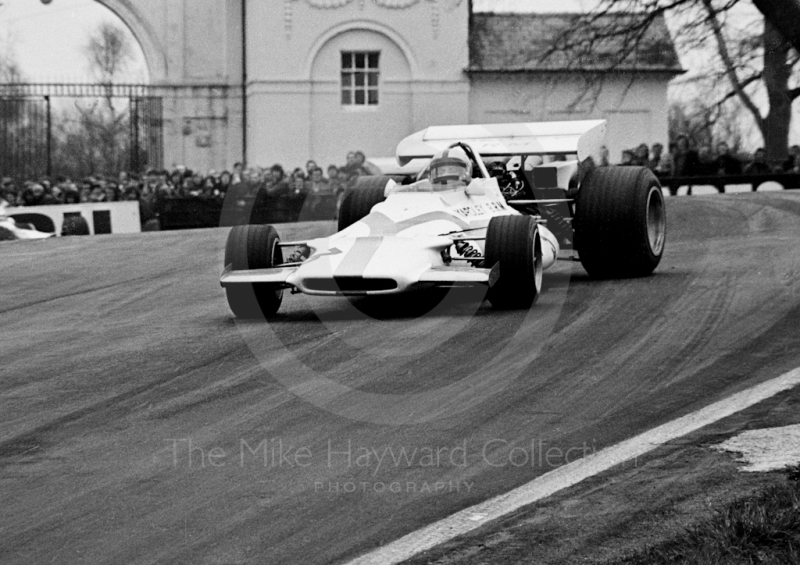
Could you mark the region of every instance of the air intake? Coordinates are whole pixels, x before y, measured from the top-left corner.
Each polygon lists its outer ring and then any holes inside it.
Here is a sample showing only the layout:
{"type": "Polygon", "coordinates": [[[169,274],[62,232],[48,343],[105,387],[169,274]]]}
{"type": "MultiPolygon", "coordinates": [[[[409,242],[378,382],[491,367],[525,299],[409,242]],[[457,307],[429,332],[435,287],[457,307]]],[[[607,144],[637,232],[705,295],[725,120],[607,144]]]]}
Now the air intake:
{"type": "Polygon", "coordinates": [[[396,289],[398,285],[394,279],[378,278],[350,277],[335,277],[332,279],[327,278],[307,279],[304,282],[304,286],[310,291],[343,293],[358,292],[385,291],[396,289]]]}

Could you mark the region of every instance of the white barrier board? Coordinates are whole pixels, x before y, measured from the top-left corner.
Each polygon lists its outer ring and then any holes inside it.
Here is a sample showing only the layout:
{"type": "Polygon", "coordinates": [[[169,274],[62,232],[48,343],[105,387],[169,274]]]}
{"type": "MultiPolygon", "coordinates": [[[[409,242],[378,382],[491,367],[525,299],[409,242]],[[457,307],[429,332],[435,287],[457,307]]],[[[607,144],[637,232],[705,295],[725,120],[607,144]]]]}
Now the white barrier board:
{"type": "Polygon", "coordinates": [[[9,216],[14,217],[19,222],[25,222],[35,224],[40,231],[51,231],[60,236],[65,217],[80,215],[87,221],[91,234],[128,233],[137,233],[141,231],[141,226],[139,210],[139,203],[135,201],[124,201],[122,202],[107,202],[55,205],[20,207],[8,207],[5,212],[9,216]],[[31,215],[47,217],[50,221],[42,220],[51,229],[45,229],[35,220],[29,219],[31,215]]]}

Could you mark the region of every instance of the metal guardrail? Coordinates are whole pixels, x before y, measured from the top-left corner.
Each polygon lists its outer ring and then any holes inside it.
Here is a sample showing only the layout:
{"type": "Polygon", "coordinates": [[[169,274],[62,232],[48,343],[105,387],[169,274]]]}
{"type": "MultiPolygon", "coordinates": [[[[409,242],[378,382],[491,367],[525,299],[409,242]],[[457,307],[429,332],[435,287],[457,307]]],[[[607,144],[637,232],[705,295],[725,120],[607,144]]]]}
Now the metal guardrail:
{"type": "Polygon", "coordinates": [[[160,199],[154,207],[162,230],[172,230],[221,227],[249,224],[273,224],[312,221],[332,220],[336,217],[337,195],[314,195],[303,199],[287,198],[276,198],[266,199],[257,205],[254,197],[238,198],[226,198],[224,202],[214,199],[172,197],[160,199]]]}
{"type": "Polygon", "coordinates": [[[740,185],[749,185],[753,191],[766,182],[775,182],[787,189],[793,189],[800,188],[800,173],[770,173],[766,174],[734,175],[710,175],[688,176],[660,177],[661,184],[672,192],[683,186],[712,186],[722,193],[727,186],[740,185]]]}

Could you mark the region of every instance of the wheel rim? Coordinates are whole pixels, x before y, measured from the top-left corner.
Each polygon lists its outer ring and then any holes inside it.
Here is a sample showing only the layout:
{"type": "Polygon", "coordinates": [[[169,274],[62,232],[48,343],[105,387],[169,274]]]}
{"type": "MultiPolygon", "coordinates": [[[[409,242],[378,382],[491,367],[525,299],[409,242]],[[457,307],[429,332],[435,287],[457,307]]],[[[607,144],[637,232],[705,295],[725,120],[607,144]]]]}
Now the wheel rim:
{"type": "Polygon", "coordinates": [[[650,248],[653,254],[657,256],[662,254],[664,246],[666,234],[666,220],[665,205],[662,191],[659,186],[654,186],[649,190],[647,205],[647,229],[650,248]]]}
{"type": "Polygon", "coordinates": [[[541,238],[537,229],[534,240],[534,281],[537,296],[540,293],[543,282],[543,263],[541,245],[541,238]]]}
{"type": "MultiPolygon", "coordinates": [[[[271,254],[272,258],[271,265],[274,266],[281,265],[283,262],[283,255],[281,247],[279,245],[279,239],[275,238],[271,254]]],[[[282,300],[283,294],[283,288],[279,288],[274,291],[276,299],[282,300]]]]}

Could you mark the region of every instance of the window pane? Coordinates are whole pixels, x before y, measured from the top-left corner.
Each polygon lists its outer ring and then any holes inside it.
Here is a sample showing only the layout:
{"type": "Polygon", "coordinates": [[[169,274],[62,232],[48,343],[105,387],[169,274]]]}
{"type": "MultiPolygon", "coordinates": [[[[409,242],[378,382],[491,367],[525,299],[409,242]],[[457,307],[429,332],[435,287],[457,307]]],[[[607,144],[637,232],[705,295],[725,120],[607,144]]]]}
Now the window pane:
{"type": "Polygon", "coordinates": [[[378,73],[372,72],[373,73],[368,73],[368,85],[371,86],[377,86],[378,84],[378,73]]]}
{"type": "Polygon", "coordinates": [[[378,103],[378,91],[374,89],[370,89],[368,92],[368,101],[369,105],[377,105],[378,103]]]}
{"type": "Polygon", "coordinates": [[[350,52],[342,52],[342,68],[344,69],[348,68],[352,68],[352,53],[350,52]]]}
{"type": "Polygon", "coordinates": [[[351,105],[352,103],[351,91],[349,90],[342,90],[342,104],[345,105],[351,105]]]}
{"type": "Polygon", "coordinates": [[[355,64],[356,68],[362,69],[366,67],[365,60],[365,53],[363,52],[356,52],[355,55],[355,64]]]}
{"type": "Polygon", "coordinates": [[[365,92],[362,90],[359,90],[355,91],[355,104],[358,105],[364,105],[365,103],[365,92]]]}
{"type": "Polygon", "coordinates": [[[342,86],[346,86],[348,87],[352,85],[352,74],[350,73],[344,73],[344,72],[341,74],[342,86]]]}
{"type": "Polygon", "coordinates": [[[378,52],[370,52],[368,55],[368,64],[369,68],[376,69],[378,68],[379,54],[378,52]]]}
{"type": "Polygon", "coordinates": [[[358,73],[355,73],[355,85],[358,87],[363,87],[365,84],[365,73],[360,72],[356,72],[358,73]]]}

